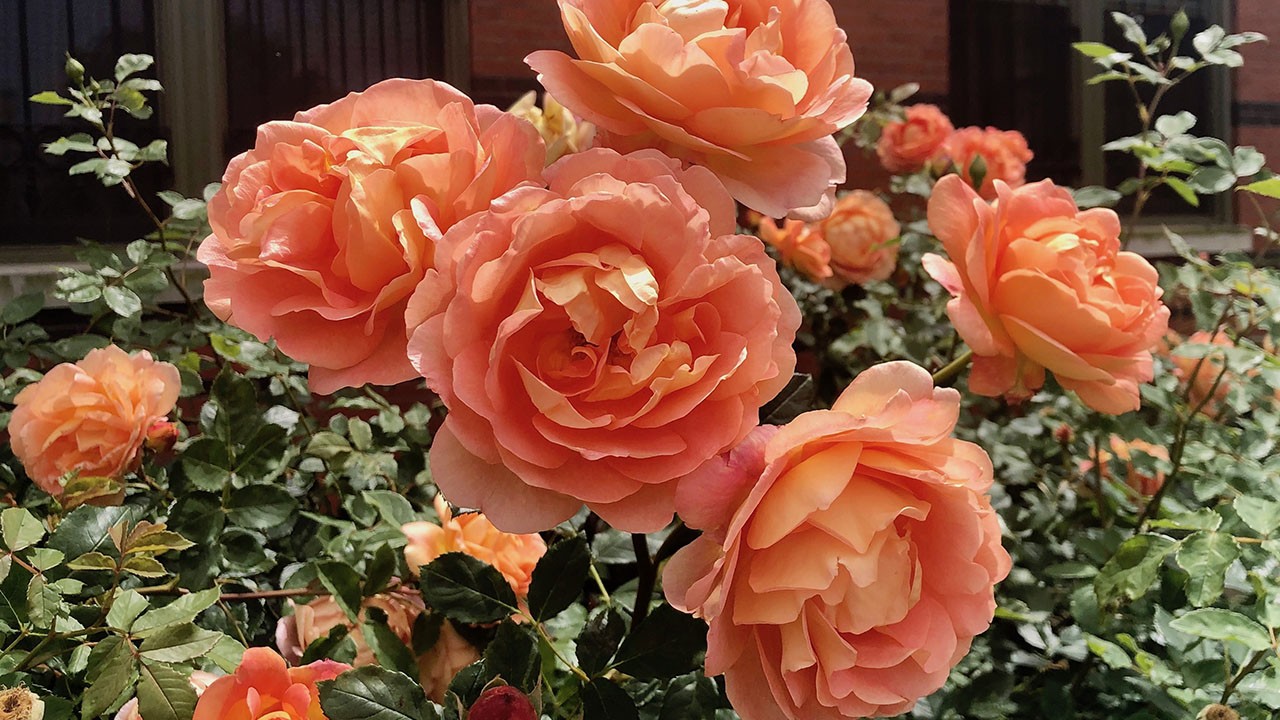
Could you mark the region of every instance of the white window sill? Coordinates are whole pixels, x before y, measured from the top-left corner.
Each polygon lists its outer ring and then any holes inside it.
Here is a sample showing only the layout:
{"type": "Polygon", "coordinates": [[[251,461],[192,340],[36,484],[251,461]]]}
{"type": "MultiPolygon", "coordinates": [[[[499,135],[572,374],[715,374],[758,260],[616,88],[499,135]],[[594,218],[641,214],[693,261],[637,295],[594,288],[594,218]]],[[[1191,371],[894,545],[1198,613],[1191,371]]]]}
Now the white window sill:
{"type": "Polygon", "coordinates": [[[1172,221],[1166,224],[1157,222],[1144,222],[1135,229],[1129,241],[1127,249],[1149,258],[1165,258],[1177,255],[1169,241],[1165,228],[1182,238],[1194,250],[1211,254],[1230,252],[1250,252],[1253,248],[1253,236],[1249,230],[1241,226],[1220,224],[1188,224],[1172,221]]]}

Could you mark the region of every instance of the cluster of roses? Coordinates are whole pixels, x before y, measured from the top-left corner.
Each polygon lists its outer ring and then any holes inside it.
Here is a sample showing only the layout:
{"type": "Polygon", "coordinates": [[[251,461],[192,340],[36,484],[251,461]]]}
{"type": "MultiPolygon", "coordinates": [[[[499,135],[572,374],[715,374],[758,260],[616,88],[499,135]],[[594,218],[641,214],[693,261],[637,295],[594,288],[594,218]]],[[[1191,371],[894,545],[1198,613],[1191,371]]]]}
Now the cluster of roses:
{"type": "MultiPolygon", "coordinates": [[[[559,0],[577,58],[547,50],[528,59],[549,91],[595,130],[587,132],[560,109],[543,108],[537,126],[430,80],[390,80],[260,129],[254,148],[233,160],[208,210],[213,231],[198,252],[211,271],[204,297],[217,315],[310,364],[314,391],[424,378],[450,410],[429,451],[433,478],[454,505],[480,509],[502,532],[529,533],[550,529],[585,505],[621,531],[654,532],[678,515],[704,535],[669,561],[663,583],[670,603],[709,622],[708,674],[725,674],[728,696],[744,720],[857,717],[898,714],[938,687],[994,615],[994,586],[1010,569],[989,499],[993,468],[983,449],[953,438],[961,397],[912,363],[892,362],[863,371],[830,409],[805,413],[784,427],[759,427],[759,409],[790,381],[800,314],[758,238],[736,234],[736,200],[766,216],[818,220],[830,212],[845,163],[832,135],[864,112],[871,87],[854,76],[852,54],[826,0],[559,0]]],[[[1069,194],[1047,182],[1017,188],[993,179],[994,205],[954,174],[938,182],[928,217],[951,259],[928,257],[928,271],[955,295],[948,313],[976,357],[970,386],[981,394],[1023,396],[1042,385],[1046,368],[1090,405],[1112,413],[1134,408],[1167,318],[1150,265],[1119,248],[1117,216],[1107,210],[1078,211],[1069,194]]],[[[272,652],[251,650],[239,673],[213,682],[196,717],[320,717],[313,683],[340,670],[331,663],[289,670],[272,652]]],[[[90,445],[75,434],[74,403],[41,383],[20,394],[11,428],[15,449],[30,470],[63,442],[72,461],[90,445]]],[[[129,437],[112,438],[136,456],[138,427],[171,406],[177,378],[141,381],[128,397],[129,437]]],[[[296,648],[325,609],[314,605],[281,628],[282,649],[296,648]]],[[[830,232],[861,222],[854,194],[828,222],[830,232]]],[[[145,365],[151,358],[107,349],[116,364],[145,365]]],[[[891,213],[873,220],[898,234],[891,213]]],[[[949,150],[958,166],[964,141],[949,150]]]]}
{"type": "Polygon", "coordinates": [[[887,123],[882,128],[876,152],[884,168],[893,174],[909,174],[928,169],[939,174],[953,168],[969,185],[977,187],[980,195],[988,201],[997,198],[996,181],[1002,181],[1011,187],[1024,185],[1026,165],[1034,156],[1021,132],[1000,130],[993,127],[967,127],[956,130],[950,119],[936,105],[918,104],[905,108],[903,120],[887,123]]]}

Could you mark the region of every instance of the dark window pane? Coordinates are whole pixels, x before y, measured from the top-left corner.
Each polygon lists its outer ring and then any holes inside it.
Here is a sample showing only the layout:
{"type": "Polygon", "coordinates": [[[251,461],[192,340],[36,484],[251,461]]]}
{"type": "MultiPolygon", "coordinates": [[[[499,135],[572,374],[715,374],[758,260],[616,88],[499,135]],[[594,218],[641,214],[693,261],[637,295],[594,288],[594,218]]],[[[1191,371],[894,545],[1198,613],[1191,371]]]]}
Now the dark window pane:
{"type": "Polygon", "coordinates": [[[444,54],[443,0],[228,0],[225,6],[229,119],[226,147],[229,156],[251,147],[257,126],[265,121],[291,118],[297,111],[329,102],[389,77],[436,78],[443,76],[444,54]]]}
{"type": "MultiPolygon", "coordinates": [[[[67,177],[65,169],[82,158],[48,156],[41,146],[59,137],[86,129],[80,121],[64,119],[61,108],[30,104],[26,98],[39,91],[65,87],[64,58],[68,50],[98,76],[109,77],[120,52],[154,53],[155,43],[152,0],[8,0],[0,3],[0,242],[6,245],[67,244],[79,237],[123,243],[145,233],[149,225],[121,188],[104,188],[91,176],[67,177]]],[[[118,134],[141,145],[166,135],[156,116],[148,121],[123,118],[118,123],[118,134]]],[[[169,183],[169,173],[164,167],[150,167],[134,176],[143,192],[154,198],[154,192],[169,183]]]]}

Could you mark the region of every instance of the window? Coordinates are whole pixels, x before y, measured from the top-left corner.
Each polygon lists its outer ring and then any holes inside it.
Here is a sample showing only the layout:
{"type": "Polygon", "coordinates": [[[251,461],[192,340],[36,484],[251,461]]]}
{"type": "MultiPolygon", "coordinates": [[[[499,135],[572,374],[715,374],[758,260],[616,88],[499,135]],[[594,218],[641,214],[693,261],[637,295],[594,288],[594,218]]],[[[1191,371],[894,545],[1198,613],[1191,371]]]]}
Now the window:
{"type": "Polygon", "coordinates": [[[33,105],[26,99],[36,92],[65,86],[64,53],[69,49],[93,73],[108,75],[118,54],[141,51],[156,56],[155,71],[167,90],[156,99],[156,114],[145,123],[130,118],[119,134],[141,144],[160,137],[170,140],[171,166],[134,175],[146,195],[170,186],[191,194],[218,178],[229,159],[253,145],[256,126],[270,119],[288,119],[297,111],[336,99],[387,77],[441,78],[465,88],[470,75],[465,0],[0,0],[0,246],[67,245],[79,237],[123,243],[147,232],[148,223],[118,188],[101,188],[92,176],[67,177],[66,170],[73,160],[45,155],[40,146],[62,135],[83,130],[78,121],[66,121],[57,107],[33,105]]]}
{"type": "MultiPolygon", "coordinates": [[[[1121,82],[1086,88],[1084,81],[1098,70],[1069,47],[1078,40],[1102,41],[1119,49],[1128,46],[1109,16],[1113,10],[1139,16],[1150,37],[1166,29],[1173,14],[1184,5],[1192,22],[1188,38],[1211,24],[1227,25],[1227,3],[1217,0],[951,0],[953,117],[957,124],[991,125],[1023,131],[1037,156],[1028,169],[1028,179],[1052,178],[1058,182],[1075,186],[1107,184],[1112,187],[1136,173],[1136,160],[1118,153],[1103,153],[1099,147],[1108,140],[1135,133],[1140,129],[1128,87],[1121,82]]],[[[1230,138],[1228,79],[1220,69],[1201,71],[1168,94],[1156,114],[1190,111],[1200,120],[1192,133],[1230,138]]],[[[1229,221],[1229,202],[1221,198],[1205,198],[1200,208],[1191,208],[1163,187],[1147,206],[1146,219],[1184,222],[1229,221]]]]}

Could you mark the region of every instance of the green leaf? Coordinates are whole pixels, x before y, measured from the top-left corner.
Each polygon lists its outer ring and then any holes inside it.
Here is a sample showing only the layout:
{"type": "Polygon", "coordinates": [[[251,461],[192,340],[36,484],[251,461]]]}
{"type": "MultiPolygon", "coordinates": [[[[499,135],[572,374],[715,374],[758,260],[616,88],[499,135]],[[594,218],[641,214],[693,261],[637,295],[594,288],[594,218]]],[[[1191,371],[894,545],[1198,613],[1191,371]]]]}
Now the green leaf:
{"type": "Polygon", "coordinates": [[[43,309],[45,301],[45,296],[42,290],[21,295],[8,301],[0,313],[0,322],[10,325],[15,325],[23,322],[33,317],[43,309]]]}
{"type": "Polygon", "coordinates": [[[45,535],[45,528],[42,522],[28,511],[18,506],[0,511],[0,536],[3,540],[6,548],[14,552],[19,551],[31,546],[43,539],[45,535]]]}
{"type": "Polygon", "coordinates": [[[1200,194],[1216,194],[1229,190],[1236,183],[1236,176],[1229,170],[1214,166],[1207,166],[1197,169],[1188,180],[1189,185],[1200,194]]]}
{"type": "Polygon", "coordinates": [[[167,571],[161,563],[153,557],[145,556],[133,556],[127,558],[122,565],[123,570],[135,576],[146,578],[158,578],[163,577],[168,574],[167,571]]]}
{"type": "Polygon", "coordinates": [[[1204,608],[1191,611],[1173,620],[1170,624],[1175,630],[1192,635],[1214,640],[1239,642],[1252,650],[1261,651],[1271,649],[1271,642],[1267,630],[1257,622],[1237,612],[1215,608],[1204,608]]]}
{"type": "Polygon", "coordinates": [[[133,623],[132,634],[136,637],[146,637],[163,628],[192,622],[197,615],[213,605],[218,601],[220,594],[218,588],[211,588],[202,591],[179,597],[166,606],[148,611],[133,623]]]}
{"type": "Polygon", "coordinates": [[[182,453],[180,463],[184,474],[198,489],[213,492],[220,492],[232,476],[232,460],[224,442],[213,437],[201,437],[190,443],[182,453]]]}
{"type": "Polygon", "coordinates": [[[42,91],[29,97],[29,101],[37,104],[56,105],[62,105],[69,106],[75,104],[71,100],[62,97],[55,91],[42,91]]]}
{"type": "Polygon", "coordinates": [[[507,581],[496,569],[471,556],[456,551],[440,556],[422,569],[421,576],[422,595],[427,605],[450,619],[469,624],[477,624],[494,622],[519,611],[514,593],[507,581]]]}
{"type": "Polygon", "coordinates": [[[1239,557],[1239,547],[1231,534],[1202,531],[1185,538],[1176,555],[1178,563],[1188,574],[1186,588],[1188,599],[1195,607],[1202,607],[1213,604],[1222,595],[1227,568],[1239,557]]]}
{"type": "Polygon", "coordinates": [[[140,313],[142,309],[142,304],[138,295],[126,287],[115,285],[109,285],[103,289],[103,299],[111,310],[122,317],[131,317],[140,313]]]}
{"type": "MultiPolygon", "coordinates": [[[[391,491],[383,490],[372,490],[364,492],[361,497],[376,508],[383,521],[396,527],[400,527],[416,519],[412,504],[402,495],[391,491]]],[[[348,445],[343,449],[350,450],[350,446],[348,445]]]]}
{"type": "Polygon", "coordinates": [[[1145,50],[1147,46],[1146,36],[1136,19],[1120,12],[1112,12],[1111,15],[1113,22],[1120,27],[1125,39],[1145,50]]]}
{"type": "Polygon", "coordinates": [[[61,596],[53,589],[49,587],[43,575],[33,575],[28,583],[26,599],[28,617],[33,626],[42,629],[46,628],[53,629],[56,621],[63,611],[61,596]]]}
{"type": "Polygon", "coordinates": [[[329,659],[350,664],[354,660],[357,650],[349,630],[345,624],[337,624],[326,636],[309,644],[303,654],[300,663],[304,665],[322,659],[329,659]]]}
{"type": "Polygon", "coordinates": [[[586,539],[579,535],[555,543],[538,562],[532,573],[528,596],[528,607],[534,619],[540,621],[549,619],[567,608],[581,595],[583,586],[587,580],[591,562],[591,557],[586,539]]]}
{"type": "Polygon", "coordinates": [[[1094,582],[1095,591],[1101,604],[1105,604],[1117,598],[1137,599],[1146,593],[1155,582],[1164,559],[1178,548],[1178,543],[1166,536],[1152,533],[1144,533],[1128,539],[1117,550],[1114,556],[1105,563],[1094,582]]]}
{"type": "Polygon", "coordinates": [[[133,590],[124,590],[117,594],[107,615],[107,626],[122,631],[129,631],[140,614],[149,608],[149,604],[146,598],[133,590]]]}
{"type": "Polygon", "coordinates": [[[68,563],[68,567],[73,570],[86,571],[105,570],[110,571],[114,571],[117,566],[116,560],[109,556],[97,551],[86,553],[68,563]]]}
{"type": "Polygon", "coordinates": [[[362,625],[362,634],[378,662],[383,667],[412,676],[418,674],[417,666],[413,653],[388,625],[386,613],[379,608],[371,607],[366,612],[366,617],[362,625]]]}
{"type": "Polygon", "coordinates": [[[605,669],[616,652],[626,632],[626,624],[621,615],[614,608],[604,608],[589,619],[576,642],[578,660],[580,668],[590,675],[596,675],[605,669]]]}
{"type": "Polygon", "coordinates": [[[122,81],[129,76],[147,69],[154,63],[153,57],[146,54],[130,54],[123,54],[117,61],[115,68],[115,77],[117,81],[122,81]]]}
{"type": "Polygon", "coordinates": [[[1170,176],[1163,179],[1165,184],[1177,193],[1185,202],[1193,207],[1198,207],[1200,203],[1199,199],[1195,191],[1184,181],[1178,178],[1170,176]]]}
{"type": "Polygon", "coordinates": [[[328,720],[437,720],[439,716],[433,705],[428,702],[420,684],[404,675],[374,665],[345,672],[333,680],[319,683],[319,696],[321,708],[328,720]]]}
{"type": "Polygon", "coordinates": [[[1085,637],[1088,649],[1110,667],[1114,669],[1125,669],[1132,667],[1133,663],[1127,652],[1119,645],[1087,633],[1085,637]]]}
{"type": "Polygon", "coordinates": [[[335,601],[352,622],[359,622],[359,616],[362,604],[361,579],[359,574],[348,564],[338,561],[326,561],[316,564],[317,575],[321,583],[331,594],[335,601]]]}
{"type": "Polygon", "coordinates": [[[180,551],[195,546],[192,542],[177,533],[169,531],[158,531],[145,534],[133,545],[128,549],[127,554],[149,553],[158,554],[170,551],[180,551]]]}
{"type": "Polygon", "coordinates": [[[1181,111],[1173,115],[1166,115],[1158,117],[1154,123],[1155,130],[1161,135],[1167,138],[1172,138],[1176,136],[1185,134],[1196,125],[1197,119],[1195,115],[1186,111],[1181,111]]]}
{"type": "Polygon", "coordinates": [[[388,543],[381,543],[366,566],[363,593],[366,597],[376,594],[383,590],[395,574],[397,567],[397,551],[388,543]]]}
{"type": "Polygon", "coordinates": [[[584,686],[581,693],[583,705],[583,720],[638,720],[639,716],[635,702],[627,692],[615,683],[603,678],[596,678],[584,686]]]}
{"type": "Polygon", "coordinates": [[[1280,502],[1249,496],[1242,496],[1235,499],[1233,506],[1236,512],[1247,525],[1261,535],[1269,535],[1280,528],[1280,502]]]}
{"type": "Polygon", "coordinates": [[[487,669],[493,676],[502,678],[506,683],[518,688],[527,693],[533,693],[540,677],[541,663],[538,640],[532,632],[522,625],[506,620],[499,626],[496,636],[484,650],[484,662],[487,669]]]}
{"type": "Polygon", "coordinates": [[[268,530],[279,526],[290,520],[296,513],[299,507],[298,502],[288,491],[278,485],[254,484],[233,491],[225,506],[228,516],[232,523],[247,528],[259,530],[268,530]]]}
{"type": "Polygon", "coordinates": [[[1232,170],[1236,176],[1243,178],[1254,175],[1262,170],[1266,162],[1266,157],[1255,148],[1250,146],[1235,147],[1232,158],[1232,170]]]}
{"type": "Polygon", "coordinates": [[[91,653],[88,664],[90,685],[83,695],[81,714],[82,720],[92,720],[97,718],[108,710],[133,684],[136,661],[130,645],[119,637],[109,636],[98,644],[91,653]]]}
{"type": "Polygon", "coordinates": [[[113,547],[108,535],[110,528],[123,520],[135,521],[138,512],[135,508],[128,506],[102,507],[80,506],[64,517],[48,541],[48,545],[63,552],[66,557],[79,557],[89,552],[113,547]]]}
{"type": "Polygon", "coordinates": [[[1243,186],[1237,189],[1277,199],[1280,199],[1280,177],[1273,177],[1267,179],[1254,182],[1243,186]]]}
{"type": "Polygon", "coordinates": [[[706,650],[707,626],[702,620],[680,612],[668,604],[664,603],[652,611],[631,633],[623,642],[617,653],[614,668],[639,679],[671,678],[692,671],[697,667],[699,655],[706,650]]]}
{"type": "Polygon", "coordinates": [[[1072,48],[1089,58],[1099,58],[1115,54],[1119,51],[1111,47],[1102,43],[1094,42],[1076,42],[1071,45],[1072,48]]]}
{"type": "Polygon", "coordinates": [[[1102,186],[1086,186],[1073,191],[1073,196],[1077,206],[1083,209],[1098,207],[1114,207],[1123,196],[1118,192],[1102,186]]]}
{"type": "Polygon", "coordinates": [[[1222,516],[1210,508],[1200,508],[1193,512],[1180,513],[1169,517],[1152,520],[1149,525],[1154,528],[1165,528],[1183,530],[1217,530],[1222,522],[1222,516]]]}
{"type": "Polygon", "coordinates": [[[222,633],[208,631],[189,623],[165,628],[159,630],[145,639],[139,649],[142,660],[169,663],[184,662],[203,656],[212,650],[223,637],[222,633]]]}
{"type": "Polygon", "coordinates": [[[149,662],[144,658],[141,669],[141,675],[137,690],[139,716],[151,720],[188,720],[192,718],[197,700],[197,695],[186,672],[161,662],[149,662]]]}

